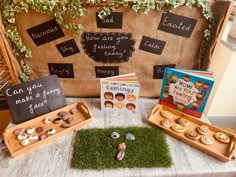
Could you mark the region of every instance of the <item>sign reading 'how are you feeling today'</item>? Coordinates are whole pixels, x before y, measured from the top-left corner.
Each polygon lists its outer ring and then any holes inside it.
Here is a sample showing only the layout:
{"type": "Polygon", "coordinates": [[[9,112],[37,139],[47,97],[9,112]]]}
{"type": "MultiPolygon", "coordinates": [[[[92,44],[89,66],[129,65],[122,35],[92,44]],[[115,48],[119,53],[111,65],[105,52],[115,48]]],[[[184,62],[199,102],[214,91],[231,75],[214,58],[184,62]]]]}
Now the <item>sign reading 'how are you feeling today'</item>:
{"type": "Polygon", "coordinates": [[[21,123],[41,115],[48,113],[52,111],[60,108],[66,106],[66,101],[62,90],[59,83],[57,75],[52,76],[46,77],[31,81],[17,85],[8,87],[4,90],[4,94],[10,109],[10,110],[14,123],[21,123]]]}
{"type": "Polygon", "coordinates": [[[190,37],[194,29],[197,22],[197,20],[190,18],[178,15],[171,13],[163,13],[161,19],[160,24],[159,22],[158,30],[164,31],[170,33],[185,37],[190,37]]]}
{"type": "Polygon", "coordinates": [[[64,36],[64,34],[59,24],[58,25],[55,19],[53,19],[51,20],[46,22],[28,29],[27,30],[28,33],[37,46],[39,46],[52,41],[56,39],[60,38],[64,36]]]}

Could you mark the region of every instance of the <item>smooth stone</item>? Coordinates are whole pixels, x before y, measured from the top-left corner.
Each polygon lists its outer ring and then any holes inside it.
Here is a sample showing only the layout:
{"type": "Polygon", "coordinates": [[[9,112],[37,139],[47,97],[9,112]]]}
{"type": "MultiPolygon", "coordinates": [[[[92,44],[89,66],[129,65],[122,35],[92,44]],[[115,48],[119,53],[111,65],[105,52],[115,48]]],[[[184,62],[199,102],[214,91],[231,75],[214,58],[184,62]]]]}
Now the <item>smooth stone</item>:
{"type": "Polygon", "coordinates": [[[47,132],[48,135],[52,135],[56,133],[56,130],[52,128],[53,129],[49,129],[47,132]]]}
{"type": "Polygon", "coordinates": [[[126,144],[127,143],[123,142],[118,145],[118,149],[121,150],[121,151],[126,149],[126,144]]]}
{"type": "Polygon", "coordinates": [[[69,114],[69,112],[63,111],[59,112],[57,115],[60,117],[62,117],[68,114],[69,114]]]}
{"type": "Polygon", "coordinates": [[[135,140],[135,138],[133,134],[129,133],[128,132],[125,136],[126,139],[129,140],[135,140]]]}
{"type": "Polygon", "coordinates": [[[31,127],[27,129],[27,133],[30,134],[31,134],[36,130],[32,127],[31,127]]]}
{"type": "Polygon", "coordinates": [[[17,135],[24,133],[25,129],[23,128],[19,128],[17,129],[13,132],[17,135]]]}
{"type": "Polygon", "coordinates": [[[65,121],[69,124],[72,124],[70,123],[74,122],[75,119],[72,117],[69,118],[65,121]]]}
{"type": "Polygon", "coordinates": [[[27,146],[29,143],[29,139],[25,139],[21,141],[21,145],[23,146],[27,146]]]}
{"type": "Polygon", "coordinates": [[[29,136],[29,140],[34,141],[34,140],[38,140],[39,137],[37,136],[39,135],[33,134],[29,136]]]}
{"type": "Polygon", "coordinates": [[[75,115],[73,114],[75,114],[79,112],[80,111],[76,108],[72,108],[74,109],[71,109],[70,113],[71,111],[71,114],[75,115]]]}
{"type": "Polygon", "coordinates": [[[62,117],[65,122],[68,118],[72,117],[72,115],[70,114],[68,114],[62,117]]]}
{"type": "Polygon", "coordinates": [[[17,137],[18,140],[23,140],[27,139],[27,134],[25,133],[21,133],[23,134],[19,134],[17,137]]]}
{"type": "Polygon", "coordinates": [[[44,134],[41,134],[39,138],[41,139],[39,140],[42,140],[48,137],[48,134],[46,133],[42,133],[44,134]]]}
{"type": "Polygon", "coordinates": [[[63,119],[60,117],[59,117],[55,119],[54,122],[54,123],[58,124],[63,122],[63,119]]]}
{"type": "Polygon", "coordinates": [[[125,152],[123,151],[119,151],[117,154],[117,160],[119,160],[119,161],[123,160],[124,156],[125,156],[125,152]]]}
{"type": "Polygon", "coordinates": [[[37,129],[36,127],[36,132],[39,134],[43,133],[44,129],[44,127],[38,127],[37,129]]]}
{"type": "Polygon", "coordinates": [[[118,139],[120,136],[118,132],[112,132],[111,136],[113,140],[114,139],[118,139]]]}
{"type": "Polygon", "coordinates": [[[44,123],[47,124],[51,123],[52,121],[53,120],[49,117],[47,117],[44,119],[44,123]]]}
{"type": "Polygon", "coordinates": [[[69,124],[62,124],[61,127],[64,128],[68,128],[72,126],[69,124]]]}

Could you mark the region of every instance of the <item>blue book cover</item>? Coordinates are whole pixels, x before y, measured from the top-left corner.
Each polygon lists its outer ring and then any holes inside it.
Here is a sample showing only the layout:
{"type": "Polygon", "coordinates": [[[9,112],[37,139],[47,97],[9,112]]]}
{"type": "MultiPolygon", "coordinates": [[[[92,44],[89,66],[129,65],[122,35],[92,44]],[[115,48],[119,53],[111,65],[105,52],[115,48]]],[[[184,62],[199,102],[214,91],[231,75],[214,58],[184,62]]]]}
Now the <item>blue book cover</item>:
{"type": "Polygon", "coordinates": [[[200,118],[203,112],[210,94],[214,83],[213,73],[210,71],[204,71],[192,70],[182,69],[166,68],[164,73],[162,85],[161,90],[159,103],[168,106],[172,108],[183,112],[198,118],[200,118]]]}

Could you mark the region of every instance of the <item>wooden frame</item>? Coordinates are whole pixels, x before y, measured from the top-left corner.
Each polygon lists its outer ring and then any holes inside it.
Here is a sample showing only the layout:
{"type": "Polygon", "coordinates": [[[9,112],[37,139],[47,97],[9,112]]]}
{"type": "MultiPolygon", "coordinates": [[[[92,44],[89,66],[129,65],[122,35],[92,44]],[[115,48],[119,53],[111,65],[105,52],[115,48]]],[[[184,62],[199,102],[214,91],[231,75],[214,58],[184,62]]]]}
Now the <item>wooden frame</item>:
{"type": "Polygon", "coordinates": [[[88,108],[84,103],[79,102],[62,108],[41,116],[28,121],[17,125],[10,128],[6,129],[3,135],[3,136],[5,143],[9,150],[12,157],[16,157],[24,154],[41,146],[50,142],[51,141],[64,135],[79,129],[80,127],[84,126],[92,121],[93,119],[89,109],[88,108]],[[41,140],[31,141],[30,142],[27,146],[22,146],[17,138],[17,136],[14,132],[17,128],[22,128],[26,129],[30,127],[36,128],[41,126],[44,127],[45,131],[44,132],[52,128],[56,129],[56,134],[52,135],[50,135],[45,139],[41,140]],[[68,128],[62,128],[61,125],[63,124],[57,124],[53,123],[47,124],[44,123],[44,119],[49,116],[52,120],[58,117],[58,113],[62,111],[67,111],[67,112],[76,107],[78,108],[79,112],[71,116],[76,120],[72,123],[72,126],[68,128]]]}
{"type": "Polygon", "coordinates": [[[210,155],[224,162],[230,161],[234,155],[235,149],[236,136],[226,131],[214,126],[202,121],[201,120],[188,115],[168,107],[167,106],[158,104],[158,105],[154,107],[148,119],[148,121],[162,128],[165,132],[174,137],[210,155]],[[210,132],[207,135],[214,137],[215,132],[221,132],[229,136],[231,141],[227,144],[222,143],[216,140],[215,141],[212,145],[206,145],[200,142],[200,140],[195,141],[190,139],[185,136],[185,133],[188,130],[194,130],[198,127],[201,125],[205,125],[209,128],[210,132]],[[161,123],[162,120],[165,119],[161,114],[161,110],[165,110],[169,111],[174,114],[173,122],[179,117],[182,117],[188,120],[191,123],[185,128],[185,132],[182,133],[178,133],[174,131],[170,128],[164,127],[161,123]]]}

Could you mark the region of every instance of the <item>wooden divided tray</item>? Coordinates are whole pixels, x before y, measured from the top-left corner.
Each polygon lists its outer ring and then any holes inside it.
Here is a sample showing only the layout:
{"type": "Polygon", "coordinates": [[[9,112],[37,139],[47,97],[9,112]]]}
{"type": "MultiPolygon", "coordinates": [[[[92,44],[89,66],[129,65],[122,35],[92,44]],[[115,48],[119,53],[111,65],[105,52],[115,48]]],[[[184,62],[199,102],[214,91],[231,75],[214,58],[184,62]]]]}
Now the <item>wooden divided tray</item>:
{"type": "MultiPolygon", "coordinates": [[[[154,107],[149,118],[148,117],[148,121],[160,127],[166,131],[167,133],[176,138],[200,150],[205,152],[210,155],[222,161],[226,162],[231,160],[234,154],[235,148],[235,144],[236,136],[226,131],[214,126],[202,121],[201,120],[188,115],[168,107],[167,106],[158,104],[158,105],[154,107]],[[174,131],[171,127],[169,128],[164,126],[161,122],[166,117],[163,117],[161,113],[163,110],[171,112],[174,116],[172,119],[171,117],[172,123],[177,123],[176,120],[177,118],[181,117],[188,120],[189,121],[189,125],[185,126],[185,131],[180,133],[174,131]],[[209,129],[209,133],[207,133],[207,136],[210,136],[214,138],[214,143],[210,145],[206,145],[202,143],[200,139],[198,140],[192,140],[187,137],[185,132],[189,130],[193,130],[197,132],[196,128],[202,125],[206,125],[209,129]],[[216,132],[220,132],[226,135],[230,138],[230,142],[226,144],[218,141],[215,137],[216,132]]],[[[199,135],[202,136],[204,135],[199,135]]]]}
{"type": "MultiPolygon", "coordinates": [[[[27,152],[37,148],[40,146],[45,144],[53,140],[80,128],[81,127],[89,123],[93,120],[92,116],[88,108],[84,103],[79,102],[62,108],[41,116],[28,121],[17,125],[10,128],[6,129],[3,135],[5,143],[8,148],[10,152],[11,156],[16,157],[26,153],[27,152]],[[38,127],[44,127],[44,132],[42,133],[46,133],[49,129],[53,128],[57,131],[54,135],[50,135],[46,138],[41,140],[36,140],[30,141],[28,145],[27,146],[23,146],[21,145],[21,141],[17,139],[17,136],[14,131],[20,128],[24,128],[26,130],[30,127],[32,127],[36,129],[38,127]],[[59,124],[55,124],[53,121],[55,118],[59,117],[57,114],[62,111],[65,111],[70,112],[72,108],[76,108],[80,111],[79,112],[71,116],[75,119],[74,120],[69,128],[62,128],[61,125],[66,122],[64,122],[59,124]],[[48,124],[44,124],[44,120],[46,117],[50,117],[52,119],[52,122],[48,124]]],[[[39,135],[35,131],[33,134],[39,135]]]]}

